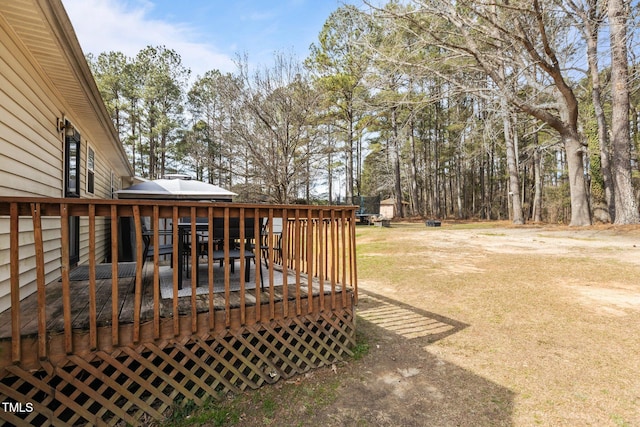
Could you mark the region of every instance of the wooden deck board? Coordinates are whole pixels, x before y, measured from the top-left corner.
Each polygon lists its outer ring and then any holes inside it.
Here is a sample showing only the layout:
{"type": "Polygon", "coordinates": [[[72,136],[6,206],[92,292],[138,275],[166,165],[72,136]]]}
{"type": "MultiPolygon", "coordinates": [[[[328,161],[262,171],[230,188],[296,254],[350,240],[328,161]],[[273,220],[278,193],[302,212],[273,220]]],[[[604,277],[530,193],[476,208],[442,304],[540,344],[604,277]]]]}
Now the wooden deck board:
{"type": "MultiPolygon", "coordinates": [[[[97,284],[96,289],[96,315],[97,319],[96,322],[98,326],[111,323],[111,293],[112,281],[108,279],[100,280],[100,285],[97,284]]],[[[119,279],[122,280],[132,280],[130,279],[119,279]]]]}
{"type": "MultiPolygon", "coordinates": [[[[70,285],[73,326],[74,330],[89,330],[89,281],[71,281],[70,285]]],[[[64,330],[62,295],[62,283],[57,280],[46,285],[46,303],[47,332],[58,333],[64,330]]],[[[133,322],[134,293],[135,277],[118,279],[119,318],[120,324],[133,322]]],[[[110,325],[111,321],[111,297],[112,279],[107,279],[96,280],[96,309],[98,326],[110,325]]],[[[35,293],[24,299],[21,305],[21,336],[35,336],[37,332],[37,295],[35,293]]],[[[153,285],[153,264],[147,263],[144,270],[143,289],[141,307],[141,322],[153,319],[154,296],[153,285]]],[[[270,290],[267,277],[264,289],[259,292],[261,305],[269,304],[271,291],[274,296],[274,303],[282,303],[284,294],[281,271],[274,269],[277,285],[270,290]]],[[[0,340],[11,339],[11,315],[10,310],[0,313],[0,340]]],[[[289,273],[287,299],[289,304],[293,305],[297,299],[294,273],[289,273]]],[[[205,293],[196,296],[196,307],[198,314],[209,311],[209,294],[205,293]]],[[[173,309],[172,299],[160,299],[160,317],[171,318],[173,309]]],[[[179,298],[178,307],[180,315],[191,314],[191,300],[188,296],[179,298]]],[[[226,308],[224,292],[214,292],[214,309],[218,311],[226,308]]],[[[256,306],[256,289],[245,289],[245,303],[247,307],[256,306]]],[[[230,308],[237,308],[241,306],[241,298],[240,291],[230,291],[230,308]]],[[[301,299],[307,298],[309,288],[305,280],[300,286],[299,294],[301,299]]],[[[314,278],[312,286],[314,296],[319,294],[320,287],[318,281],[314,278]]],[[[200,287],[207,287],[207,274],[201,274],[200,287]]],[[[190,278],[184,278],[183,287],[187,288],[191,286],[190,278]]],[[[329,294],[330,288],[325,282],[324,293],[329,294]]],[[[255,266],[252,266],[251,277],[255,278],[255,266]]],[[[340,286],[336,290],[340,293],[340,286]]]]}
{"type": "MultiPolygon", "coordinates": [[[[23,334],[28,336],[37,334],[38,329],[37,320],[38,303],[37,298],[32,298],[28,297],[21,302],[21,311],[20,316],[25,333],[23,334]]],[[[11,332],[11,320],[10,309],[0,315],[0,337],[10,336],[11,332]]]]}
{"type": "MultiPolygon", "coordinates": [[[[71,286],[72,292],[72,298],[76,300],[72,306],[72,311],[71,315],[72,319],[72,329],[83,328],[83,321],[84,313],[89,311],[89,282],[87,281],[83,283],[87,286],[75,286],[75,282],[70,282],[74,285],[71,286]]],[[[98,282],[102,282],[102,280],[96,280],[96,295],[101,294],[98,290],[98,282]]]]}

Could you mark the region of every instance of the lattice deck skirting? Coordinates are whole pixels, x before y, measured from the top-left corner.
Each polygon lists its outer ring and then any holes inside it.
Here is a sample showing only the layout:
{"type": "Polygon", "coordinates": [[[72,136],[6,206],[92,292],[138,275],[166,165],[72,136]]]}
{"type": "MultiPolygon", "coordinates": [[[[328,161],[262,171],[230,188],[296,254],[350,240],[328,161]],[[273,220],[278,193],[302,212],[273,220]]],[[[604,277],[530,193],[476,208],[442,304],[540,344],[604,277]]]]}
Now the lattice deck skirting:
{"type": "Polygon", "coordinates": [[[338,361],[350,354],[355,341],[355,324],[354,307],[346,308],[251,325],[213,335],[192,335],[114,348],[110,351],[99,350],[82,355],[68,355],[64,363],[41,362],[41,369],[30,371],[16,365],[0,370],[0,420],[7,425],[115,425],[123,421],[131,425],[140,425],[147,421],[163,419],[165,411],[175,405],[192,401],[198,405],[208,396],[253,389],[338,361]]]}

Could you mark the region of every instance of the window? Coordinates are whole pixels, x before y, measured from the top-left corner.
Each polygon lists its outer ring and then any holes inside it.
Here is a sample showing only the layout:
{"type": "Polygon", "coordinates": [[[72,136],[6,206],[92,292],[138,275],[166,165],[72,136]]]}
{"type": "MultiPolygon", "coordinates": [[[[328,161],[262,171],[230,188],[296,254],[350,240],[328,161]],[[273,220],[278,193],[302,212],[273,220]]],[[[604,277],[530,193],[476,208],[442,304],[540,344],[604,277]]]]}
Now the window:
{"type": "Polygon", "coordinates": [[[81,149],[80,140],[80,134],[73,128],[69,122],[66,122],[65,131],[65,197],[80,197],[80,153],[81,149]]]}
{"type": "MultiPolygon", "coordinates": [[[[80,163],[81,141],[80,135],[68,121],[65,121],[65,152],[64,197],[75,198],[80,197],[80,163]]],[[[70,265],[74,265],[79,262],[80,246],[80,218],[76,216],[69,216],[69,261],[70,265]]]]}
{"type": "Polygon", "coordinates": [[[111,197],[113,200],[116,196],[115,191],[116,191],[115,184],[115,176],[113,171],[111,171],[110,179],[111,197]]]}
{"type": "Polygon", "coordinates": [[[88,146],[87,149],[87,192],[93,194],[95,193],[94,183],[95,167],[95,153],[92,148],[88,146]]]}

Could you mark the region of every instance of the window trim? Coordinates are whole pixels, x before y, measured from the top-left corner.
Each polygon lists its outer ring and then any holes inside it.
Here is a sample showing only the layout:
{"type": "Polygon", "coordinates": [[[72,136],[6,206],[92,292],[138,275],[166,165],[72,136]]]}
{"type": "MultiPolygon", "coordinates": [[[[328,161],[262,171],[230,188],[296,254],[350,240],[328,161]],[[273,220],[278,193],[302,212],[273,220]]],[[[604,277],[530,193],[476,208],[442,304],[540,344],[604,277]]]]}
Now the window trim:
{"type": "Polygon", "coordinates": [[[68,121],[66,123],[65,142],[64,146],[65,150],[65,157],[64,190],[64,196],[70,198],[78,198],[81,196],[80,191],[81,187],[80,183],[81,171],[81,138],[79,133],[75,130],[68,121]],[[71,177],[75,175],[75,182],[71,183],[71,177]],[[72,149],[73,143],[76,146],[72,149]],[[73,155],[71,151],[75,151],[73,155]]]}
{"type": "Polygon", "coordinates": [[[87,144],[86,165],[86,190],[88,194],[95,195],[95,172],[96,154],[94,150],[91,145],[87,144]],[[89,155],[93,153],[93,156],[89,155]],[[90,160],[92,156],[92,161],[90,160]]]}

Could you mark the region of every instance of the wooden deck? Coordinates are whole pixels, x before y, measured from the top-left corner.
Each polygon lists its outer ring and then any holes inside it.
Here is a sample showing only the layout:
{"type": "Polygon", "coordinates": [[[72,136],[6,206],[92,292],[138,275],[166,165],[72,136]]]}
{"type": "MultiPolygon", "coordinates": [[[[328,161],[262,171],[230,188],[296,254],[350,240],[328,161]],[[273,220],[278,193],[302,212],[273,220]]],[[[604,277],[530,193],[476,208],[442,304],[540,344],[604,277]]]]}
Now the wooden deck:
{"type": "MultiPolygon", "coordinates": [[[[274,304],[280,304],[286,298],[292,306],[298,300],[306,300],[311,289],[313,296],[320,296],[320,284],[317,279],[313,280],[310,289],[305,277],[298,293],[294,274],[290,273],[286,292],[283,286],[283,276],[282,269],[276,266],[272,279],[256,289],[255,282],[244,284],[244,292],[240,290],[239,267],[231,278],[232,280],[228,299],[225,294],[223,277],[216,268],[212,298],[214,310],[225,310],[228,301],[231,308],[240,308],[242,294],[247,305],[256,306],[256,293],[263,305],[269,305],[272,293],[274,304]]],[[[89,280],[76,280],[70,282],[70,289],[74,302],[72,306],[72,325],[75,332],[89,331],[89,280]]],[[[47,284],[46,305],[47,330],[51,335],[64,332],[62,286],[61,279],[47,284]]],[[[112,318],[112,287],[114,282],[111,278],[96,281],[97,327],[109,326],[112,318]]],[[[135,277],[121,277],[116,281],[120,298],[118,318],[121,324],[133,323],[135,296],[134,291],[135,277]]],[[[25,337],[36,336],[38,332],[37,313],[38,302],[36,294],[32,294],[21,302],[21,336],[25,337]]],[[[160,316],[167,319],[173,318],[172,270],[169,265],[160,266],[160,316]]],[[[142,322],[153,320],[154,304],[153,269],[151,263],[146,263],[144,270],[141,317],[142,322]]],[[[198,313],[206,313],[209,309],[210,294],[207,284],[207,272],[206,265],[200,264],[200,280],[196,289],[196,304],[198,313]]],[[[179,315],[188,315],[191,311],[191,278],[183,277],[183,289],[179,292],[178,301],[179,315]]],[[[11,339],[11,311],[7,310],[0,314],[0,341],[11,339]]],[[[331,295],[331,288],[325,285],[322,294],[331,295]]],[[[251,278],[255,277],[255,265],[251,264],[251,278]]],[[[334,290],[339,293],[342,287],[338,284],[334,290]]]]}
{"type": "MultiPolygon", "coordinates": [[[[241,292],[239,280],[234,282],[228,291],[209,293],[202,280],[196,291],[197,316],[192,318],[191,281],[185,277],[183,296],[177,296],[179,315],[173,316],[174,298],[159,298],[161,315],[158,334],[154,322],[154,301],[161,290],[153,285],[153,265],[144,268],[141,317],[138,341],[134,341],[135,276],[117,279],[119,302],[118,344],[112,342],[111,307],[112,279],[101,279],[96,282],[97,318],[97,347],[92,349],[89,331],[88,281],[71,281],[70,287],[72,298],[73,353],[66,353],[63,314],[62,282],[57,280],[47,285],[47,360],[38,360],[37,297],[33,295],[22,301],[22,361],[16,366],[5,356],[0,371],[0,400],[32,404],[33,413],[0,413],[0,419],[11,425],[43,425],[55,420],[64,424],[113,424],[122,421],[135,425],[150,417],[161,422],[166,411],[178,402],[191,401],[199,405],[206,397],[257,388],[340,360],[355,345],[355,310],[352,290],[337,286],[324,288],[316,278],[311,285],[296,287],[294,274],[289,274],[290,283],[285,286],[281,270],[270,273],[270,286],[256,287],[252,283],[241,292]],[[175,318],[179,321],[179,334],[175,334],[175,318]]],[[[7,327],[10,312],[0,313],[0,356],[11,353],[11,328],[7,327]]],[[[172,273],[170,266],[161,266],[160,280],[171,284],[172,273]]],[[[253,265],[250,277],[256,273],[253,265]]]]}
{"type": "MultiPolygon", "coordinates": [[[[266,316],[258,316],[270,320],[300,312],[299,307],[307,301],[310,293],[314,297],[335,295],[327,304],[332,306],[336,305],[335,294],[340,294],[342,288],[339,284],[332,288],[315,278],[309,287],[306,277],[301,278],[301,286],[296,284],[296,275],[290,271],[285,289],[282,268],[276,265],[272,273],[268,273],[267,282],[257,287],[254,282],[241,283],[239,266],[231,273],[229,293],[225,294],[224,273],[218,267],[214,267],[214,293],[209,293],[207,264],[199,264],[200,276],[195,299],[191,298],[193,286],[191,278],[183,275],[183,289],[178,292],[177,304],[179,317],[188,317],[193,311],[194,300],[197,314],[208,313],[211,307],[221,314],[230,308],[241,318],[217,322],[219,332],[232,323],[260,322],[255,313],[256,302],[259,298],[266,316]],[[247,311],[253,314],[247,319],[247,311]],[[281,315],[276,314],[276,305],[281,315]]],[[[112,318],[112,287],[117,283],[119,300],[117,305],[120,327],[133,324],[135,315],[135,276],[117,278],[116,282],[112,278],[96,280],[96,325],[102,331],[99,342],[108,342],[112,318]]],[[[154,302],[158,299],[161,322],[169,323],[174,317],[173,272],[170,265],[159,266],[159,288],[153,289],[153,264],[147,262],[143,270],[143,284],[140,315],[140,323],[154,321],[154,302]]],[[[89,280],[70,280],[70,292],[73,296],[71,314],[74,335],[86,335],[90,329],[89,280]]],[[[55,280],[47,285],[46,302],[46,331],[52,336],[61,335],[65,329],[63,310],[63,289],[61,280],[55,280]]],[[[21,322],[20,335],[25,338],[35,338],[38,333],[38,299],[35,293],[21,301],[21,322]]],[[[11,340],[11,310],[0,313],[0,342],[11,340]]],[[[23,364],[28,367],[35,362],[33,353],[27,352],[23,364]]],[[[253,263],[250,268],[250,278],[256,278],[256,267],[253,263]]],[[[0,356],[0,366],[9,365],[10,361],[0,356]]],[[[60,359],[61,354],[51,354],[52,360],[60,359]]]]}
{"type": "MultiPolygon", "coordinates": [[[[277,206],[184,202],[58,199],[0,198],[0,212],[10,229],[9,246],[11,307],[0,315],[0,401],[30,403],[32,412],[0,412],[0,425],[116,425],[123,422],[134,425],[151,420],[161,423],[167,410],[177,404],[201,403],[209,396],[254,389],[342,359],[355,346],[355,305],[357,301],[357,275],[355,261],[355,219],[353,207],[277,206]],[[211,238],[202,253],[195,244],[182,254],[174,243],[171,255],[162,259],[157,253],[145,263],[144,218],[158,231],[163,220],[177,225],[185,217],[192,218],[187,226],[193,237],[202,225],[196,218],[203,218],[208,234],[230,242],[232,218],[239,223],[240,258],[232,260],[229,243],[223,244],[224,258],[205,257],[216,252],[211,238]],[[88,279],[76,278],[69,264],[70,243],[68,229],[70,216],[78,216],[88,232],[86,252],[88,279]],[[118,264],[120,218],[130,218],[135,236],[134,263],[118,264]],[[59,242],[60,280],[49,281],[55,274],[56,262],[45,262],[44,248],[56,233],[42,233],[59,220],[59,242]],[[107,242],[107,250],[115,259],[111,267],[96,263],[101,255],[100,241],[107,242]],[[248,281],[245,275],[244,262],[251,262],[248,281]],[[279,218],[282,228],[275,231],[275,220],[279,218]]],[[[178,227],[173,227],[170,241],[181,242],[178,227]]],[[[160,248],[160,233],[155,233],[150,243],[160,248]]]]}

